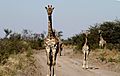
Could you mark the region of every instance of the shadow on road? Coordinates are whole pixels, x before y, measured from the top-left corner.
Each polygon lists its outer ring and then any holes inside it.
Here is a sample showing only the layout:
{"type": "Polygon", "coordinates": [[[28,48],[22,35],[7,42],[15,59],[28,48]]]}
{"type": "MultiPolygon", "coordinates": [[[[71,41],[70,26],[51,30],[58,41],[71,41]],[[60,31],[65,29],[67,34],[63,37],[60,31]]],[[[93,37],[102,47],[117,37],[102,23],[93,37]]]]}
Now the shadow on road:
{"type": "Polygon", "coordinates": [[[100,68],[97,67],[90,67],[87,69],[94,69],[95,70],[100,68]]]}

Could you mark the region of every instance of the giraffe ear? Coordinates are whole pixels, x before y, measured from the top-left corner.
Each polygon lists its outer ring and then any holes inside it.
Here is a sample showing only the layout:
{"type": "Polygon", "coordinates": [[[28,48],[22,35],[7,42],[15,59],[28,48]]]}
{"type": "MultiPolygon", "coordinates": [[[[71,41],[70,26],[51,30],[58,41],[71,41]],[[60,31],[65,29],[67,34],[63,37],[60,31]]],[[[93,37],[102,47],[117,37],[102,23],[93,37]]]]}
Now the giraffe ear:
{"type": "Polygon", "coordinates": [[[55,7],[53,7],[52,9],[53,11],[55,7]]]}
{"type": "Polygon", "coordinates": [[[47,7],[44,8],[47,9],[47,7]]]}
{"type": "Polygon", "coordinates": [[[49,6],[52,7],[52,5],[49,6]]]}

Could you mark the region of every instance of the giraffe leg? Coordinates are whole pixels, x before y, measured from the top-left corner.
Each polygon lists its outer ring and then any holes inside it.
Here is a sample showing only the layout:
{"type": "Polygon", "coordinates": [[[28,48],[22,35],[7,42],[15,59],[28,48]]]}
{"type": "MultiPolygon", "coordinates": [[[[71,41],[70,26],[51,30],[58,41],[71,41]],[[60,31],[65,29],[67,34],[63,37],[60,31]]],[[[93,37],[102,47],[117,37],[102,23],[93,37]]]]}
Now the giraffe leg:
{"type": "Polygon", "coordinates": [[[47,65],[50,65],[50,56],[51,58],[50,48],[46,48],[46,52],[47,58],[47,65]]]}
{"type": "Polygon", "coordinates": [[[60,51],[60,56],[62,56],[61,53],[61,48],[60,51]]]}
{"type": "Polygon", "coordinates": [[[87,51],[86,60],[86,69],[90,68],[88,66],[88,65],[89,53],[89,51],[87,51]]]}
{"type": "Polygon", "coordinates": [[[56,60],[57,54],[55,50],[53,52],[53,64],[52,62],[53,68],[53,76],[57,76],[55,74],[55,72],[56,60]]]}
{"type": "Polygon", "coordinates": [[[86,61],[86,69],[90,68],[88,66],[88,61],[86,61]]]}
{"type": "Polygon", "coordinates": [[[55,74],[55,68],[56,68],[54,64],[53,69],[53,76],[57,76],[55,74]]]}
{"type": "Polygon", "coordinates": [[[85,67],[86,61],[84,59],[83,62],[82,68],[84,69],[85,67]]]}
{"type": "Polygon", "coordinates": [[[47,76],[51,76],[51,65],[48,65],[48,72],[47,76]]]}
{"type": "Polygon", "coordinates": [[[85,69],[86,63],[86,53],[84,53],[84,58],[82,68],[85,69]]]}
{"type": "Polygon", "coordinates": [[[57,76],[55,74],[55,70],[56,62],[55,59],[52,65],[53,65],[53,75],[51,76],[57,76]]]}
{"type": "Polygon", "coordinates": [[[52,56],[53,54],[52,60],[53,60],[52,64],[53,66],[56,65],[56,58],[57,54],[56,56],[56,51],[53,50],[52,54],[53,52],[52,56]]]}
{"type": "Polygon", "coordinates": [[[88,58],[86,61],[86,69],[90,68],[88,66],[88,58]]]}
{"type": "Polygon", "coordinates": [[[48,57],[50,57],[48,53],[47,56],[47,65],[50,65],[50,58],[48,57]]]}
{"type": "Polygon", "coordinates": [[[62,46],[60,46],[60,56],[62,56],[62,46]]]}
{"type": "Polygon", "coordinates": [[[50,49],[47,49],[46,56],[47,54],[47,63],[48,67],[47,74],[48,72],[47,76],[51,76],[51,56],[50,49]]]}

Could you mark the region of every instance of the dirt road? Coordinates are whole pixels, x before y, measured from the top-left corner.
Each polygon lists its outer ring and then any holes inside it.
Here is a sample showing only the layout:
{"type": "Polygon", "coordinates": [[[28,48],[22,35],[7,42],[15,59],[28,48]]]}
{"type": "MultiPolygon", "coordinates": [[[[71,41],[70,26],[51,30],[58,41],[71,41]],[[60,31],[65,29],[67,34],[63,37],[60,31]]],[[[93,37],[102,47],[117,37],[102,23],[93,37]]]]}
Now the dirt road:
{"type": "MultiPolygon", "coordinates": [[[[90,65],[91,68],[84,70],[86,69],[82,69],[82,60],[75,58],[77,59],[73,58],[75,59],[69,57],[66,53],[72,52],[72,50],[70,49],[65,49],[64,51],[64,55],[62,56],[58,56],[57,59],[56,72],[56,76],[120,76],[120,73],[116,73],[116,72],[109,71],[102,69],[98,66],[94,65],[90,65]]],[[[40,50],[40,52],[37,52],[34,56],[38,64],[38,66],[41,66],[41,70],[36,71],[38,72],[41,72],[41,75],[39,76],[46,76],[47,72],[47,68],[46,59],[45,50],[40,50]]],[[[38,76],[40,75],[36,75],[34,76],[38,76]]]]}

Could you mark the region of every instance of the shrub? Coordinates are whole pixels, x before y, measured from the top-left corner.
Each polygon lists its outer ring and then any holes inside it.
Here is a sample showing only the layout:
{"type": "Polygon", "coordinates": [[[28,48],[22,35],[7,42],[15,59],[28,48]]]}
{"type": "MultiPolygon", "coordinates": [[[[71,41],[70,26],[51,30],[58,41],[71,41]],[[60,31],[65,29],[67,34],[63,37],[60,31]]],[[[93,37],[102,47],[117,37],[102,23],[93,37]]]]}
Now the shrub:
{"type": "Polygon", "coordinates": [[[101,62],[106,61],[105,54],[103,51],[101,54],[100,54],[98,59],[100,59],[100,61],[103,61],[101,62]]]}
{"type": "Polygon", "coordinates": [[[115,62],[115,59],[114,59],[110,57],[109,59],[108,57],[108,62],[115,62]]]}
{"type": "Polygon", "coordinates": [[[117,59],[118,62],[120,62],[120,54],[117,59]]]}
{"type": "Polygon", "coordinates": [[[27,42],[20,40],[15,39],[17,40],[6,39],[3,39],[1,40],[0,41],[0,63],[4,64],[7,60],[8,57],[12,54],[16,54],[21,53],[27,50],[28,50],[29,46],[29,45],[27,42]]]}
{"type": "Polygon", "coordinates": [[[99,58],[102,62],[107,60],[106,59],[104,56],[103,56],[99,56],[99,58]]]}

